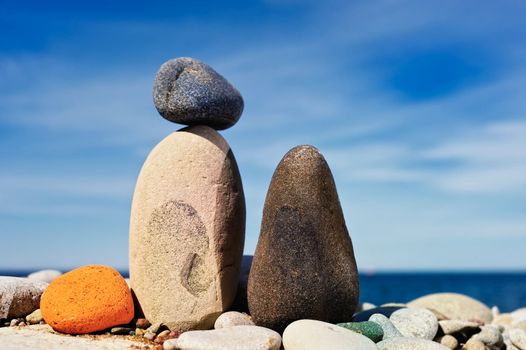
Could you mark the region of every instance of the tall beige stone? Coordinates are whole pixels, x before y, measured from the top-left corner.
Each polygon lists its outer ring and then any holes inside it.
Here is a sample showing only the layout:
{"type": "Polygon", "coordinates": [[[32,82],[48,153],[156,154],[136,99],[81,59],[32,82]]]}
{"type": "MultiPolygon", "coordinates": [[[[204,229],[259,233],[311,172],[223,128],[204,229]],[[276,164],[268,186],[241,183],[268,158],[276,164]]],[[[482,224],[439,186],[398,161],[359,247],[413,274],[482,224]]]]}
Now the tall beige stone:
{"type": "Polygon", "coordinates": [[[130,278],[131,286],[146,317],[151,323],[162,322],[172,329],[186,330],[211,328],[218,316],[230,306],[234,299],[239,278],[244,241],[245,219],[245,206],[242,185],[236,162],[228,144],[215,130],[206,126],[194,126],[177,131],[168,136],[153,149],[143,166],[137,182],[132,205],[130,224],[130,278]]]}

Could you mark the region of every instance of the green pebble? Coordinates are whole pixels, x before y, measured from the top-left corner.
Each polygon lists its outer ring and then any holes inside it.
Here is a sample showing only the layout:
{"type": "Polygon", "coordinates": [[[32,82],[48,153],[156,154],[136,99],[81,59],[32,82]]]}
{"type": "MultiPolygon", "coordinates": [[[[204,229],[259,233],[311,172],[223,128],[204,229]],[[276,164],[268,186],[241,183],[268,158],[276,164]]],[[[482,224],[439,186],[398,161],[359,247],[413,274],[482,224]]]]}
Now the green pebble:
{"type": "Polygon", "coordinates": [[[339,326],[355,332],[363,335],[367,337],[376,343],[382,340],[383,336],[383,330],[380,325],[374,322],[368,321],[362,322],[356,322],[338,323],[337,325],[339,326]]]}

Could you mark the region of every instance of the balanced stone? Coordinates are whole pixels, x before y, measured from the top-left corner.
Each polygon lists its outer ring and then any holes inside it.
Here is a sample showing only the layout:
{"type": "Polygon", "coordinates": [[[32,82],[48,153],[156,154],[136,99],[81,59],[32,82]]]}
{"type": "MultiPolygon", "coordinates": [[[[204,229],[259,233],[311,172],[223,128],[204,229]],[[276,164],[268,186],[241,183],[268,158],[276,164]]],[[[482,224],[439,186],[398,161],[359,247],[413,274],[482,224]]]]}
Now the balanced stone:
{"type": "Polygon", "coordinates": [[[0,319],[24,317],[39,308],[41,296],[48,284],[48,283],[42,281],[23,278],[0,276],[0,319]]]}
{"type": "Polygon", "coordinates": [[[244,103],[239,91],[224,78],[209,66],[204,63],[192,58],[176,58],[168,61],[161,66],[154,83],[153,98],[155,106],[160,114],[166,119],[170,121],[187,125],[207,125],[216,129],[225,129],[234,125],[242,114],[244,103]]]}
{"type": "Polygon", "coordinates": [[[307,319],[296,321],[287,326],[283,334],[283,346],[285,350],[318,350],[337,349],[360,350],[377,350],[375,343],[368,338],[360,334],[332,324],[320,321],[307,319]]]}
{"type": "Polygon", "coordinates": [[[316,148],[307,145],[295,147],[284,156],[274,173],[266,199],[263,215],[261,232],[252,264],[248,284],[248,303],[251,316],[256,324],[281,331],[290,323],[296,320],[307,318],[321,320],[333,323],[350,321],[357,305],[359,290],[358,274],[351,240],[349,236],[331,172],[325,160],[316,148]]]}
{"type": "Polygon", "coordinates": [[[245,205],[241,181],[236,162],[228,144],[214,129],[206,126],[196,126],[183,129],[168,136],[153,149],[144,164],[138,179],[133,200],[130,224],[130,283],[146,318],[152,323],[161,322],[175,330],[207,329],[212,327],[217,317],[229,307],[234,299],[238,283],[244,240],[245,218],[245,205]]]}
{"type": "Polygon", "coordinates": [[[450,319],[455,319],[487,323],[491,322],[493,317],[490,309],[482,303],[468,296],[455,293],[437,293],[421,297],[412,301],[407,305],[410,307],[416,307],[425,308],[436,311],[450,319]]]}

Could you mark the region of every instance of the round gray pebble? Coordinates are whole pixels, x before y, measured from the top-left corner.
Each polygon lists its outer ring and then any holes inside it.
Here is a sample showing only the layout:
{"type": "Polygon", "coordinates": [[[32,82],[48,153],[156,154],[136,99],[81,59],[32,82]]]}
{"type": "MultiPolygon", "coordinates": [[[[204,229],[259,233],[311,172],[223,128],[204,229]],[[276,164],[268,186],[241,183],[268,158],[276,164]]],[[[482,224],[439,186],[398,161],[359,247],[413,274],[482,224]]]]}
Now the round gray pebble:
{"type": "Polygon", "coordinates": [[[192,58],[183,57],[170,60],[163,64],[158,72],[154,83],[153,98],[156,109],[166,120],[186,125],[206,125],[218,130],[226,129],[232,126],[240,119],[244,106],[243,99],[239,91],[222,76],[205,63],[192,58]]]}

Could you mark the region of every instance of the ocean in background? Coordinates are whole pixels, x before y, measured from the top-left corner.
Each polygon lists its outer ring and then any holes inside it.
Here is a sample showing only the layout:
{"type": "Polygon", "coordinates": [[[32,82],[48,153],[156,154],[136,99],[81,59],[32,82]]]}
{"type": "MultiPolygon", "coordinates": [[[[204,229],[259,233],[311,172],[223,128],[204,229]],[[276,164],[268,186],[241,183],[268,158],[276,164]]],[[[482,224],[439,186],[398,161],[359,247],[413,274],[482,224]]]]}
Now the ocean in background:
{"type": "Polygon", "coordinates": [[[389,302],[400,302],[405,303],[423,295],[441,292],[454,292],[468,295],[484,303],[490,307],[497,305],[501,312],[508,312],[526,306],[526,272],[406,272],[402,273],[384,272],[371,274],[360,274],[360,300],[370,302],[378,305],[389,302]]]}
{"type": "MultiPolygon", "coordinates": [[[[421,296],[432,293],[445,292],[453,292],[465,294],[483,302],[490,307],[496,305],[503,312],[511,311],[526,306],[526,272],[381,272],[377,273],[360,273],[360,300],[370,302],[378,305],[390,302],[399,302],[404,303],[421,296]]],[[[0,275],[25,276],[38,269],[30,271],[0,270],[0,275]]],[[[123,276],[128,277],[128,271],[120,271],[123,276]]]]}

